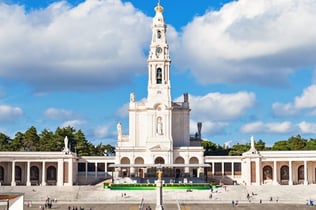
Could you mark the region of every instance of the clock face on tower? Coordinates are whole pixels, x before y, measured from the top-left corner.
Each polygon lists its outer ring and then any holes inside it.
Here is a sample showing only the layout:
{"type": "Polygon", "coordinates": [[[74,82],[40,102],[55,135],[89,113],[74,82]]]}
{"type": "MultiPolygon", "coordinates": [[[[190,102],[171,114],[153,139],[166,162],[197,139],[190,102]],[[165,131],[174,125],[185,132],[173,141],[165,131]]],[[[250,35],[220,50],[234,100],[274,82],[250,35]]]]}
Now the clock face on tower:
{"type": "Polygon", "coordinates": [[[162,48],[160,47],[156,47],[156,53],[160,54],[162,52],[162,48]]]}

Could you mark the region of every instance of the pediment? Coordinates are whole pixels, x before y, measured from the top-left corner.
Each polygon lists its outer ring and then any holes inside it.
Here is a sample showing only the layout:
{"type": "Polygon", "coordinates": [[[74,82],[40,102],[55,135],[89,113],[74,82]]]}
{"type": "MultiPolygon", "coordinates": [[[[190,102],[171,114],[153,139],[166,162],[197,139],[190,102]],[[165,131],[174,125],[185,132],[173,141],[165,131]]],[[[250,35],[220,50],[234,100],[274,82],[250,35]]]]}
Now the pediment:
{"type": "Polygon", "coordinates": [[[154,146],[148,149],[152,150],[150,151],[158,151],[162,150],[162,148],[160,144],[154,146]]]}

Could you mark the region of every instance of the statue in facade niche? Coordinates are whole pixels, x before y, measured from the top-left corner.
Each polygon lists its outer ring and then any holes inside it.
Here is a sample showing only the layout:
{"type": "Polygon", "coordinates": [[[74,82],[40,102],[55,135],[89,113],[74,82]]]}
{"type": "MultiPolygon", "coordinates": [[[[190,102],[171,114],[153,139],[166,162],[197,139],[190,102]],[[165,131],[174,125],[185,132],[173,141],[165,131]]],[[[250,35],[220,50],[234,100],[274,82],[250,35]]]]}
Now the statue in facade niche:
{"type": "Polygon", "coordinates": [[[160,116],[157,120],[157,132],[159,135],[163,135],[163,124],[160,116]]]}

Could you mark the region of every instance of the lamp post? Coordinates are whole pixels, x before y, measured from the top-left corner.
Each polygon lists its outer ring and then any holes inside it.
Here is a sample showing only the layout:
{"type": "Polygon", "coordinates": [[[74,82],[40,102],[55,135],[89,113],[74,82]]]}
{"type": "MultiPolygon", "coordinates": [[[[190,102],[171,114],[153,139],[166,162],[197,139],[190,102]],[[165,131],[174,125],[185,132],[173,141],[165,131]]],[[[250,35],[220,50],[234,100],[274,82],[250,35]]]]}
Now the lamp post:
{"type": "Polygon", "coordinates": [[[157,166],[157,177],[156,186],[157,194],[156,201],[157,199],[156,204],[156,210],[161,210],[165,209],[163,208],[163,204],[162,200],[163,202],[162,187],[162,175],[163,177],[162,167],[159,163],[157,166]]]}

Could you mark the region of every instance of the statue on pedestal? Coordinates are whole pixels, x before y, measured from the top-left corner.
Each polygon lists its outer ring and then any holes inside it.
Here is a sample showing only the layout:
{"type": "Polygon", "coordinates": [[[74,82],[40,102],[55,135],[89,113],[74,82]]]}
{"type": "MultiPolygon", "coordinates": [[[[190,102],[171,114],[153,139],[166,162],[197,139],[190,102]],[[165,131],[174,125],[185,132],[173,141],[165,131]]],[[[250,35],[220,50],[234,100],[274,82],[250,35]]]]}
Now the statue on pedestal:
{"type": "Polygon", "coordinates": [[[163,172],[160,170],[158,170],[157,173],[158,178],[156,179],[159,181],[163,180],[162,179],[163,172]]]}

